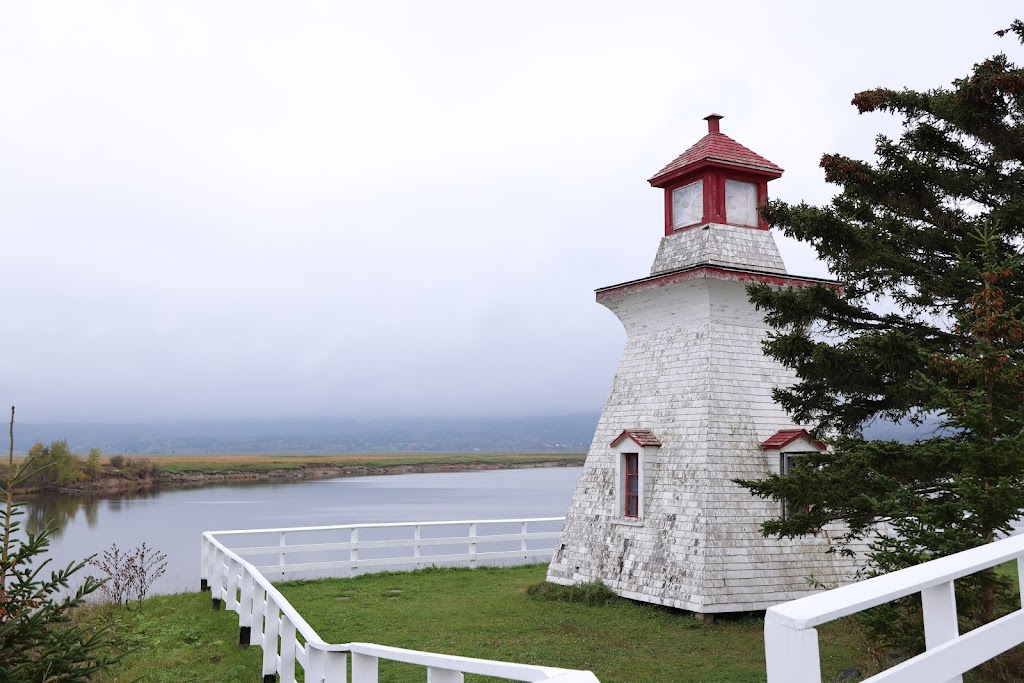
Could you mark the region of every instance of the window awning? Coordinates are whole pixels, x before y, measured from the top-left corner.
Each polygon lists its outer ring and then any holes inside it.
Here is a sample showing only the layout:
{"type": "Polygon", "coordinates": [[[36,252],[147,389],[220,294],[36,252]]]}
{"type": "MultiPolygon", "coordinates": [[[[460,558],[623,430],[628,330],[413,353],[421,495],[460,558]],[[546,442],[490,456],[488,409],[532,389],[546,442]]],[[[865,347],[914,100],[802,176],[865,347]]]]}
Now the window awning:
{"type": "Polygon", "coordinates": [[[644,429],[626,429],[619,436],[615,438],[611,444],[612,447],[616,447],[623,439],[628,437],[641,447],[661,447],[662,444],[652,431],[644,429]]]}
{"type": "Polygon", "coordinates": [[[823,451],[827,449],[826,445],[820,441],[814,439],[806,429],[787,429],[776,432],[773,436],[761,443],[761,448],[766,450],[773,449],[778,450],[784,448],[791,443],[801,438],[806,439],[810,444],[823,451]]]}

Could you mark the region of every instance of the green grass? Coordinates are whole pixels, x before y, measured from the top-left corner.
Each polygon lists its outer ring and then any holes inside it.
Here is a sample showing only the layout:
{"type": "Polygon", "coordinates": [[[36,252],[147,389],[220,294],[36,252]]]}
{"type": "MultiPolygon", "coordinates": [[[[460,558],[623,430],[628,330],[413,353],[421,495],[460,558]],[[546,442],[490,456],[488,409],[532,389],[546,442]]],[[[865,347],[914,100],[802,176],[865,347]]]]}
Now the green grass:
{"type": "Polygon", "coordinates": [[[209,593],[197,593],[151,597],[139,605],[115,608],[109,605],[87,606],[82,618],[97,623],[111,625],[115,651],[123,655],[123,660],[112,669],[95,677],[97,683],[132,681],[159,683],[205,683],[211,681],[222,681],[226,683],[254,683],[261,681],[262,651],[259,647],[243,648],[237,646],[237,614],[211,610],[209,593]]]}
{"type": "MultiPolygon", "coordinates": [[[[429,570],[407,573],[370,574],[354,578],[282,584],[281,591],[327,642],[361,641],[436,652],[593,671],[603,683],[755,682],[765,680],[762,617],[725,618],[705,627],[689,613],[612,597],[595,585],[572,591],[543,590],[527,593],[544,580],[546,564],[512,568],[429,570]]],[[[855,652],[866,649],[858,630],[845,623],[823,629],[821,641],[824,680],[829,680],[848,666],[861,664],[855,652]]],[[[381,683],[423,681],[423,672],[382,664],[381,683]]],[[[491,680],[467,675],[467,683],[491,680]]]]}
{"type": "MultiPolygon", "coordinates": [[[[595,585],[578,591],[541,590],[530,596],[527,590],[543,581],[546,565],[495,569],[430,570],[281,584],[283,593],[327,642],[361,641],[436,652],[594,671],[602,683],[739,683],[764,681],[763,620],[756,616],[724,619],[702,626],[691,614],[612,597],[595,585]]],[[[127,653],[121,664],[97,681],[179,682],[192,681],[260,682],[261,649],[237,647],[237,614],[211,610],[208,592],[154,597],[133,608],[94,607],[89,618],[114,625],[118,648],[127,653]]],[[[862,669],[866,647],[857,629],[840,622],[820,630],[824,680],[831,680],[850,664],[862,669]]],[[[382,662],[380,683],[422,683],[426,676],[423,668],[382,662]]],[[[497,680],[467,674],[467,683],[497,680]]]]}

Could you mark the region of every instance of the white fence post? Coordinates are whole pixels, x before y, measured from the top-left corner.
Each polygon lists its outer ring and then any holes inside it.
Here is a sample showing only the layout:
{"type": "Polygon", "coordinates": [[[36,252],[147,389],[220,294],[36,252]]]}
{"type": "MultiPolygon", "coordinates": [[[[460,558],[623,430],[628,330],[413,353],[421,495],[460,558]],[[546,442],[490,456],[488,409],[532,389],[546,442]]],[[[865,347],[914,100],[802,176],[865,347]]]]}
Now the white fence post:
{"type": "Polygon", "coordinates": [[[219,609],[223,596],[223,578],[224,572],[223,557],[220,549],[215,547],[211,553],[213,568],[211,575],[211,599],[213,609],[219,609]]]}
{"type": "MultiPolygon", "coordinates": [[[[922,607],[926,646],[930,650],[959,636],[957,612],[955,597],[954,585],[951,581],[927,588],[921,591],[922,607]]],[[[958,675],[946,680],[950,683],[962,683],[962,676],[958,675]]]]}
{"type": "Polygon", "coordinates": [[[345,652],[330,651],[326,653],[325,683],[346,683],[347,677],[347,656],[345,652]]]}
{"type": "Polygon", "coordinates": [[[306,650],[306,663],[303,669],[303,675],[305,683],[321,683],[325,681],[326,653],[321,649],[313,647],[308,641],[305,646],[306,650]]]}
{"type": "MultiPolygon", "coordinates": [[[[279,532],[279,546],[282,548],[286,547],[286,532],[279,532]]],[[[279,555],[279,565],[283,567],[287,564],[286,553],[282,551],[279,555]]]]}
{"type": "Polygon", "coordinates": [[[209,540],[204,538],[207,542],[206,566],[205,579],[207,589],[212,589],[215,566],[215,561],[217,553],[217,549],[209,540]]]}
{"type": "Polygon", "coordinates": [[[469,552],[470,556],[469,565],[474,568],[477,566],[477,560],[476,556],[477,552],[477,544],[475,540],[477,536],[477,524],[472,522],[469,526],[469,538],[471,539],[469,543],[469,552]]]}
{"type": "Polygon", "coordinates": [[[1019,596],[1021,599],[1021,606],[1024,610],[1024,556],[1020,556],[1016,561],[1016,565],[1018,576],[1019,592],[1019,596]]]}
{"type": "Polygon", "coordinates": [[[351,683],[378,683],[378,658],[373,656],[361,654],[354,652],[351,655],[351,683]]]}
{"type": "Polygon", "coordinates": [[[812,628],[796,630],[774,620],[770,609],[766,614],[764,631],[765,635],[765,652],[768,683],[821,683],[820,662],[817,631],[812,628]]]}
{"type": "Polygon", "coordinates": [[[227,564],[226,597],[226,609],[231,610],[238,611],[238,604],[239,606],[237,591],[238,581],[239,563],[233,558],[229,558],[227,564]]]}
{"type": "Polygon", "coordinates": [[[253,576],[248,571],[242,568],[241,591],[241,599],[238,607],[239,619],[239,645],[246,646],[250,645],[253,604],[253,594],[255,581],[253,576]]]}
{"type": "Polygon", "coordinates": [[[254,590],[250,622],[251,627],[249,645],[256,644],[263,645],[264,641],[264,615],[266,611],[266,603],[267,597],[265,589],[257,585],[254,590]]]}
{"type": "Polygon", "coordinates": [[[265,633],[263,643],[263,665],[262,669],[264,681],[273,681],[278,671],[278,638],[280,619],[280,612],[279,607],[268,595],[265,620],[265,633]]]}
{"type": "Polygon", "coordinates": [[[209,549],[210,543],[204,534],[201,538],[200,576],[201,591],[205,591],[209,588],[208,580],[209,576],[208,572],[209,566],[209,549]]]}
{"type": "Polygon", "coordinates": [[[421,549],[420,545],[421,537],[421,528],[419,524],[414,527],[414,541],[413,548],[414,552],[413,556],[417,559],[414,566],[417,570],[422,566],[418,561],[421,555],[421,549]]]}
{"type": "Polygon", "coordinates": [[[280,664],[278,673],[280,678],[281,683],[295,683],[296,626],[287,615],[283,614],[281,616],[280,641],[280,664]]]}
{"type": "Polygon", "coordinates": [[[521,524],[521,550],[525,559],[527,555],[528,547],[527,543],[528,527],[528,522],[524,521],[521,524]]]}
{"type": "Polygon", "coordinates": [[[461,672],[454,670],[435,667],[427,667],[427,683],[464,683],[464,676],[461,672]]]}
{"type": "Polygon", "coordinates": [[[359,539],[359,532],[358,528],[352,528],[350,535],[350,543],[352,547],[349,552],[349,559],[352,564],[351,571],[353,574],[357,572],[357,563],[359,559],[358,543],[359,539]]]}

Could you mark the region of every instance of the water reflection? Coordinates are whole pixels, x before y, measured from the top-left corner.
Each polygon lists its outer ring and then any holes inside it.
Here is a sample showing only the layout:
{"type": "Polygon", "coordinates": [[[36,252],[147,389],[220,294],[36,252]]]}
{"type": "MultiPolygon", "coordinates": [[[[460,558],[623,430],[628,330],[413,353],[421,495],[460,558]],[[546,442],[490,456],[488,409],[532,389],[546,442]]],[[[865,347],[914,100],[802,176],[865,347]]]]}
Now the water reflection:
{"type": "Polygon", "coordinates": [[[154,587],[154,592],[194,591],[198,585],[199,539],[203,530],[213,530],[385,522],[542,517],[559,517],[565,514],[581,468],[540,468],[531,469],[452,473],[421,473],[293,482],[246,482],[180,490],[140,491],[114,496],[42,496],[25,498],[23,528],[36,533],[49,523],[55,527],[50,554],[56,567],[107,550],[113,542],[126,551],[144,543],[168,555],[167,573],[154,587]]]}
{"type": "Polygon", "coordinates": [[[24,514],[22,518],[24,530],[37,535],[50,524],[52,528],[51,540],[60,538],[65,528],[78,518],[79,510],[83,513],[84,520],[88,528],[94,528],[98,522],[98,510],[102,499],[94,496],[39,496],[22,500],[24,514]]]}
{"type": "MultiPolygon", "coordinates": [[[[24,529],[35,534],[40,532],[49,524],[53,529],[51,539],[55,540],[61,537],[66,527],[75,522],[81,510],[87,528],[95,527],[99,519],[99,511],[105,502],[105,509],[115,514],[126,511],[134,504],[158,499],[163,495],[181,493],[187,489],[156,489],[152,488],[102,494],[81,495],[65,494],[37,494],[25,496],[19,501],[25,514],[22,518],[24,529]]],[[[186,490],[211,489],[215,490],[262,489],[273,491],[294,486],[305,482],[255,481],[222,482],[214,486],[192,487],[186,490]]],[[[232,494],[226,504],[241,502],[232,494]]]]}

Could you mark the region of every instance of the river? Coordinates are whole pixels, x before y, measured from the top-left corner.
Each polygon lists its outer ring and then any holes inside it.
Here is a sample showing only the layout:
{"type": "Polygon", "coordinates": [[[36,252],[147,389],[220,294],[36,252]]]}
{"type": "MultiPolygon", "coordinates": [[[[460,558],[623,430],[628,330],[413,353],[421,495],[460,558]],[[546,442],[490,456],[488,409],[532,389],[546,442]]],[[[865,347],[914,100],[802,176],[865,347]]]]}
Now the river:
{"type": "Polygon", "coordinates": [[[115,542],[120,549],[130,551],[144,542],[167,556],[166,574],[152,587],[150,593],[170,593],[198,590],[200,536],[203,531],[237,529],[366,523],[565,516],[581,467],[459,472],[423,473],[278,483],[269,482],[228,484],[194,489],[135,493],[106,497],[45,496],[26,500],[22,522],[30,531],[37,531],[48,523],[55,527],[49,556],[56,567],[108,549],[115,542]]]}

